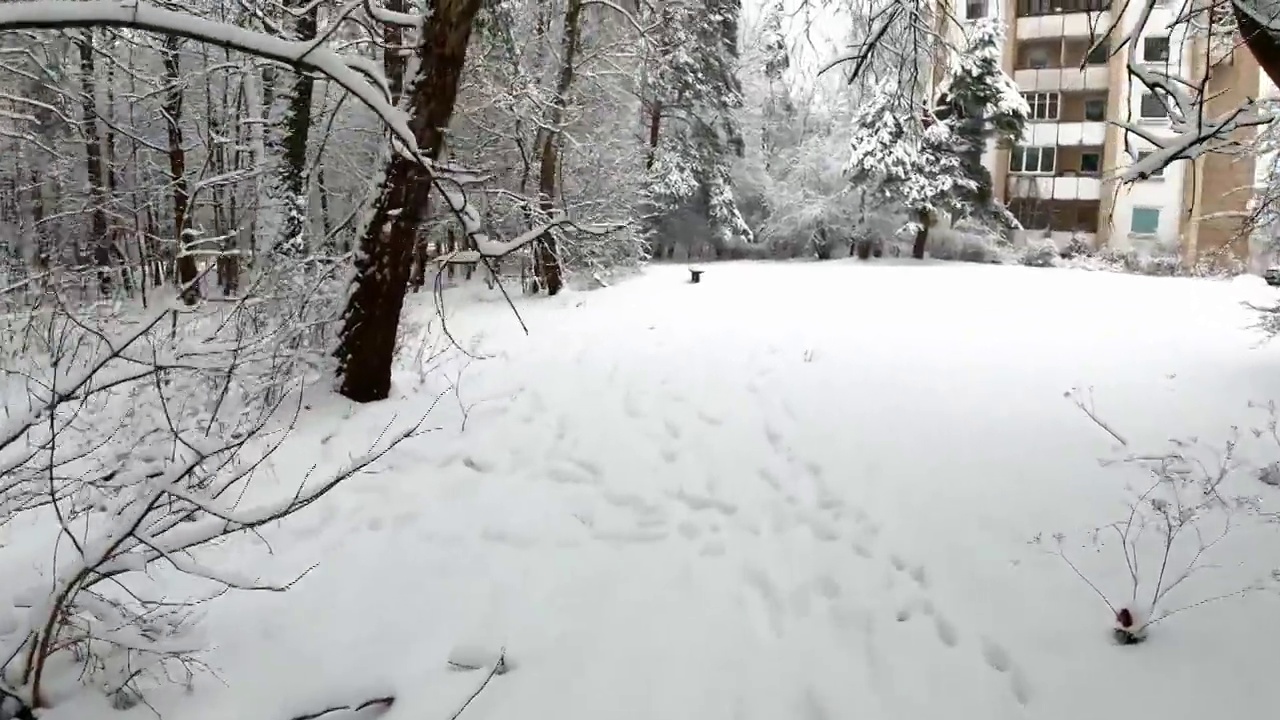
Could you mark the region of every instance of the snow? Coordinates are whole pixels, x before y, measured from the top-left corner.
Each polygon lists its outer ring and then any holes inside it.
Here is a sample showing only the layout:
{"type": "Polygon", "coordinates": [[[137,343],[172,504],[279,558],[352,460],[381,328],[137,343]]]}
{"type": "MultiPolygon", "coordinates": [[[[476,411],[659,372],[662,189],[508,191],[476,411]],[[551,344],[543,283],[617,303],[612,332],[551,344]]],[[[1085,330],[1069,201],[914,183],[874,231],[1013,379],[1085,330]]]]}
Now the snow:
{"type": "MultiPolygon", "coordinates": [[[[413,420],[428,409],[451,377],[462,380],[427,419],[431,427],[297,515],[210,550],[207,558],[249,577],[308,573],[287,592],[232,592],[202,605],[212,674],[196,675],[194,690],[154,690],[146,699],[166,720],[290,717],[394,694],[384,718],[448,718],[469,701],[462,718],[686,718],[1035,719],[1261,717],[1280,700],[1273,669],[1280,633],[1274,592],[1257,593],[1189,610],[1152,627],[1142,645],[1117,647],[1107,606],[1037,537],[1065,533],[1068,556],[1103,592],[1125,597],[1129,575],[1118,550],[1085,548],[1089,531],[1126,513],[1126,484],[1146,479],[1136,467],[1098,465],[1116,454],[1112,438],[1062,395],[1073,388],[1139,452],[1160,452],[1168,438],[1194,435],[1220,447],[1231,426],[1265,423],[1247,404],[1280,396],[1280,347],[1258,346],[1243,300],[1265,301],[1278,295],[1257,278],[1226,282],[955,263],[716,263],[692,286],[683,267],[658,267],[609,289],[518,301],[528,336],[495,293],[468,287],[447,291],[451,331],[479,360],[458,357],[426,381],[406,358],[391,401],[358,407],[317,390],[268,474],[290,489],[314,464],[328,470],[364,455],[393,417],[413,420]]],[[[1214,559],[1223,569],[1196,574],[1173,592],[1177,606],[1238,589],[1280,565],[1276,527],[1242,519],[1214,559]]],[[[43,720],[153,717],[151,708],[112,711],[101,696],[84,694],[61,701],[43,720]]],[[[0,576],[30,564],[14,527],[0,534],[0,576]]],[[[1240,452],[1261,464],[1273,461],[1280,449],[1245,433],[1240,452]]],[[[178,597],[206,587],[160,567],[153,571],[178,597]]],[[[420,328],[435,306],[415,295],[405,314],[420,328]]],[[[1274,512],[1273,489],[1245,484],[1274,512]]],[[[0,611],[0,631],[16,624],[0,611]]]]}

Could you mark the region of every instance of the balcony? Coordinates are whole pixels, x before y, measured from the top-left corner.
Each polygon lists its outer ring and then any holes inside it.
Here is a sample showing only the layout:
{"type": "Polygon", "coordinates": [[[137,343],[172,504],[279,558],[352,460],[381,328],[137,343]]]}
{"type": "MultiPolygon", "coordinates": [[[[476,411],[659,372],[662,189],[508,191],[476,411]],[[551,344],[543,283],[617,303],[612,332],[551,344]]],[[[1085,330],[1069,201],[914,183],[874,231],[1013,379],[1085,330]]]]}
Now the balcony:
{"type": "Polygon", "coordinates": [[[1090,13],[1080,12],[1064,14],[1041,15],[1016,18],[1016,38],[1021,39],[1033,39],[1061,37],[1090,39],[1106,30],[1110,25],[1110,12],[1103,11],[1090,13]]]}
{"type": "Polygon", "coordinates": [[[1103,46],[1095,48],[1090,39],[1071,39],[1058,37],[1053,39],[1027,40],[1020,39],[1015,47],[1014,79],[1023,91],[1105,91],[1109,88],[1110,71],[1108,64],[1109,47],[1103,46]]]}
{"type": "Polygon", "coordinates": [[[1023,137],[1023,144],[1037,146],[1100,146],[1104,144],[1107,126],[1105,122],[1043,122],[1029,124],[1023,137]]]}
{"type": "Polygon", "coordinates": [[[1010,175],[1008,196],[1012,198],[1098,201],[1101,197],[1102,187],[1101,179],[1097,177],[1079,176],[1018,175],[1010,175]]]}

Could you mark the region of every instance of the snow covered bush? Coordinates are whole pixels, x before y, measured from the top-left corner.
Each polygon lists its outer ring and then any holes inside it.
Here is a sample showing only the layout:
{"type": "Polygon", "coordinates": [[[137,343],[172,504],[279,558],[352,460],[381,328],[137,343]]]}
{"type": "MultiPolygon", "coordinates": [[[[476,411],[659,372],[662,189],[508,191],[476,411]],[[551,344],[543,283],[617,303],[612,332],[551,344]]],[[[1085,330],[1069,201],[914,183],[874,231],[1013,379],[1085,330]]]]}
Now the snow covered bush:
{"type": "Polygon", "coordinates": [[[343,466],[285,480],[285,488],[251,482],[267,469],[302,407],[302,386],[330,374],[328,347],[342,294],[333,290],[335,279],[323,272],[261,282],[237,302],[187,306],[178,301],[152,309],[71,302],[59,286],[50,284],[35,306],[4,315],[0,337],[11,343],[0,358],[0,391],[6,414],[0,425],[0,523],[26,526],[26,545],[36,553],[29,563],[11,563],[0,596],[0,612],[17,615],[0,637],[0,673],[7,691],[29,708],[47,707],[61,690],[78,680],[103,690],[119,707],[135,704],[150,684],[187,678],[199,667],[198,605],[229,589],[283,589],[290,582],[247,575],[214,558],[217,545],[303,509],[420,430],[420,419],[370,439],[372,450],[343,466]],[[189,598],[166,596],[155,583],[165,571],[193,577],[204,589],[189,598]]]}
{"type": "Polygon", "coordinates": [[[1073,235],[1066,245],[1062,249],[1059,256],[1067,260],[1091,255],[1093,251],[1091,246],[1084,238],[1079,235],[1073,235]]]}
{"type": "MultiPolygon", "coordinates": [[[[1245,471],[1236,457],[1240,438],[1236,428],[1220,452],[1205,448],[1196,439],[1170,440],[1170,449],[1152,454],[1132,452],[1126,439],[1099,417],[1086,395],[1077,389],[1065,395],[1124,450],[1122,456],[1101,462],[1104,467],[1140,467],[1147,481],[1127,487],[1130,495],[1127,513],[1087,533],[1084,547],[1094,549],[1101,557],[1113,547],[1123,561],[1124,591],[1094,580],[1067,551],[1067,535],[1055,532],[1053,552],[1105,603],[1114,619],[1113,634],[1118,643],[1133,644],[1143,641],[1152,626],[1184,611],[1273,586],[1274,575],[1244,586],[1212,592],[1197,599],[1178,599],[1174,592],[1190,579],[1218,567],[1226,558],[1225,540],[1232,531],[1244,526],[1250,516],[1259,521],[1258,474],[1245,471]]],[[[1275,405],[1271,405],[1268,430],[1254,430],[1255,438],[1269,432],[1280,450],[1275,405]]]]}
{"type": "Polygon", "coordinates": [[[1050,238],[1029,238],[1022,252],[1020,259],[1021,264],[1032,267],[1046,268],[1056,266],[1059,256],[1059,251],[1056,245],[1050,238]]]}

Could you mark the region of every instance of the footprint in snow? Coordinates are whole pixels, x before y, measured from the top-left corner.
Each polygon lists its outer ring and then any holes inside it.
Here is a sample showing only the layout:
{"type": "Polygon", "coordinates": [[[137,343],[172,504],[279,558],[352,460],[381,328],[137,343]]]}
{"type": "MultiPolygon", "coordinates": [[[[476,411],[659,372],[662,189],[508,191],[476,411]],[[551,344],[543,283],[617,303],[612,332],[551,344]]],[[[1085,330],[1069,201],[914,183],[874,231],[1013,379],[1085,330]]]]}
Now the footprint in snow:
{"type": "Polygon", "coordinates": [[[999,672],[1006,672],[1010,670],[1012,666],[1012,662],[1006,649],[1002,646],[984,637],[981,642],[981,648],[984,660],[991,668],[999,672]]]}
{"type": "Polygon", "coordinates": [[[934,617],[935,626],[938,636],[942,643],[948,647],[955,647],[958,643],[958,635],[955,626],[948,620],[941,615],[935,614],[934,617]]]}
{"type": "Polygon", "coordinates": [[[467,456],[462,460],[462,464],[466,467],[476,472],[483,474],[487,474],[493,472],[495,468],[495,464],[489,460],[467,456]]]}
{"type": "Polygon", "coordinates": [[[663,422],[665,431],[670,439],[677,440],[681,438],[682,434],[682,430],[679,425],[668,419],[663,422]]]}
{"type": "Polygon", "coordinates": [[[922,588],[928,588],[928,578],[924,566],[917,566],[909,571],[910,577],[922,588]]]}

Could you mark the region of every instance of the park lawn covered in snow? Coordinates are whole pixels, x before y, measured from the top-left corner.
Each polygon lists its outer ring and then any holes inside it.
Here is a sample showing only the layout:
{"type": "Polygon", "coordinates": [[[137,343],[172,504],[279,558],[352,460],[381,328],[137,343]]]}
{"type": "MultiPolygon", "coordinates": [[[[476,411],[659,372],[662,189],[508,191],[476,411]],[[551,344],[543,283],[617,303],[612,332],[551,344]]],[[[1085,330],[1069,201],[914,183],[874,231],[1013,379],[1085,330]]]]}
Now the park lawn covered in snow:
{"type": "MultiPolygon", "coordinates": [[[[421,414],[462,368],[458,393],[443,395],[431,416],[435,432],[409,440],[378,466],[262,536],[220,547],[208,559],[277,580],[317,565],[288,593],[232,593],[206,605],[207,662],[218,674],[198,676],[194,691],[156,690],[148,699],[166,720],[278,719],[395,694],[387,719],[450,719],[489,673],[450,668],[448,660],[481,664],[506,647],[507,665],[466,708],[462,718],[857,720],[1262,717],[1277,708],[1280,603],[1270,590],[1209,604],[1157,623],[1141,646],[1115,646],[1110,611],[1055,552],[1054,532],[1079,570],[1120,603],[1129,595],[1129,576],[1117,547],[1092,548],[1089,530],[1123,518],[1142,469],[1098,465],[1118,454],[1116,441],[1063,395],[1074,387],[1091,388],[1095,412],[1137,452],[1164,452],[1168,438],[1192,436],[1220,449],[1233,425],[1249,428],[1267,420],[1247,403],[1280,397],[1280,347],[1261,346],[1242,301],[1272,297],[1260,280],[1207,281],[955,264],[827,263],[713,264],[696,286],[681,267],[657,267],[607,290],[517,301],[529,336],[494,292],[450,291],[450,331],[481,360],[451,359],[426,380],[414,366],[413,329],[394,400],[358,408],[318,390],[272,473],[285,488],[314,463],[335,464],[364,451],[388,422],[421,414]]],[[[1277,528],[1243,516],[1212,557],[1222,568],[1193,575],[1166,599],[1167,610],[1240,589],[1280,566],[1277,528]]],[[[117,714],[96,698],[62,702],[49,718],[151,717],[145,706],[117,714]]],[[[1248,436],[1242,451],[1257,463],[1280,458],[1280,448],[1248,436]]],[[[1238,491],[1260,494],[1272,512],[1280,493],[1243,474],[1238,491]]],[[[410,309],[420,329],[435,309],[421,296],[410,309]]]]}

